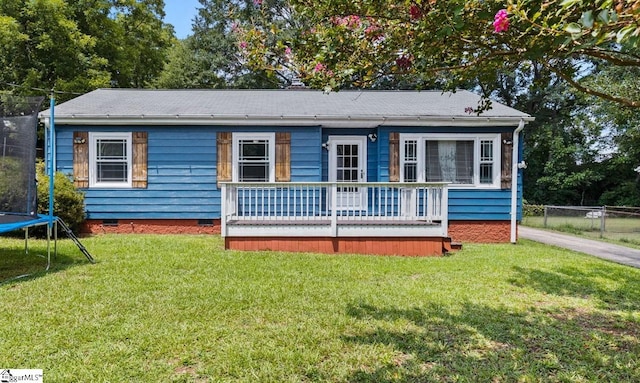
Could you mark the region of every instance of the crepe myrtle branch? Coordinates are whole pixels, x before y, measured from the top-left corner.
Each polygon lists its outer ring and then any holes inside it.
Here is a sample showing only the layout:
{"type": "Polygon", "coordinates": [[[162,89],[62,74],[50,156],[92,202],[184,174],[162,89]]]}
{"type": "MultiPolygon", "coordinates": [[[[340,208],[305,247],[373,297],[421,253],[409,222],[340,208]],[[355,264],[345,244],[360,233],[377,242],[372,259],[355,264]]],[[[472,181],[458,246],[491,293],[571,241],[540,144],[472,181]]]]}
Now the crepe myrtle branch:
{"type": "Polygon", "coordinates": [[[629,66],[633,67],[640,66],[640,56],[633,54],[623,52],[619,52],[594,48],[590,49],[585,49],[581,51],[586,55],[593,57],[602,59],[618,66],[629,66]]]}
{"type": "Polygon", "coordinates": [[[629,98],[615,96],[611,94],[599,91],[585,86],[581,84],[575,80],[569,75],[561,70],[552,66],[547,63],[542,63],[546,68],[557,75],[569,84],[581,92],[601,98],[607,100],[615,102],[622,105],[634,108],[640,108],[640,101],[628,99],[629,98]]]}

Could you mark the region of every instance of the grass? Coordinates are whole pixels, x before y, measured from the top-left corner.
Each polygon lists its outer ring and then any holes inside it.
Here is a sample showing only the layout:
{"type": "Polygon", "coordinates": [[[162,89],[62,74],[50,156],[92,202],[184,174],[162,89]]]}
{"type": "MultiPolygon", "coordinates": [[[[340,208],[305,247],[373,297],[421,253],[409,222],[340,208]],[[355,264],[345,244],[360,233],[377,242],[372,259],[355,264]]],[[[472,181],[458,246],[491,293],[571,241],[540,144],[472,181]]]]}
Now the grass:
{"type": "MultiPolygon", "coordinates": [[[[224,251],[219,236],[187,236],[103,235],[82,240],[99,263],[91,266],[69,240],[61,241],[51,271],[0,284],[0,367],[5,368],[42,368],[47,382],[428,382],[535,382],[640,381],[640,270],[527,241],[517,245],[467,245],[452,257],[415,258],[224,251]]],[[[23,241],[0,237],[0,270],[3,278],[43,267],[43,259],[23,253],[23,241]]],[[[44,242],[31,241],[32,253],[44,252],[44,242]]]]}
{"type": "MultiPolygon", "coordinates": [[[[599,218],[593,219],[584,218],[584,216],[574,217],[553,216],[547,218],[547,229],[552,230],[559,231],[592,239],[604,241],[621,245],[640,249],[640,219],[636,218],[616,218],[606,217],[605,232],[601,234],[599,218]]],[[[544,228],[544,217],[539,216],[529,217],[524,218],[522,223],[527,226],[544,228]]]]}

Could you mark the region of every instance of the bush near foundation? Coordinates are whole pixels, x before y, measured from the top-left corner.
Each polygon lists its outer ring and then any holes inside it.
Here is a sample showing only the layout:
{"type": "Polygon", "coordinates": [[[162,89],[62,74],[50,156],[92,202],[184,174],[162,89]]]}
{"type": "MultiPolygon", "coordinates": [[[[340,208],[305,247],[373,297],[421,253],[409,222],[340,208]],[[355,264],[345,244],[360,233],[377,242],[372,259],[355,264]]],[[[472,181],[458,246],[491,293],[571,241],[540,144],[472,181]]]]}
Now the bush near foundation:
{"type": "MultiPolygon", "coordinates": [[[[84,194],[76,189],[71,180],[61,172],[56,172],[54,176],[54,214],[63,220],[73,232],[77,233],[80,225],[85,219],[84,194]]],[[[49,176],[46,174],[43,162],[38,162],[36,171],[38,184],[37,183],[38,201],[38,212],[44,214],[49,212],[49,176]]]]}
{"type": "Polygon", "coordinates": [[[544,214],[544,205],[540,205],[526,204],[527,203],[523,204],[523,216],[528,217],[543,216],[544,214]]]}

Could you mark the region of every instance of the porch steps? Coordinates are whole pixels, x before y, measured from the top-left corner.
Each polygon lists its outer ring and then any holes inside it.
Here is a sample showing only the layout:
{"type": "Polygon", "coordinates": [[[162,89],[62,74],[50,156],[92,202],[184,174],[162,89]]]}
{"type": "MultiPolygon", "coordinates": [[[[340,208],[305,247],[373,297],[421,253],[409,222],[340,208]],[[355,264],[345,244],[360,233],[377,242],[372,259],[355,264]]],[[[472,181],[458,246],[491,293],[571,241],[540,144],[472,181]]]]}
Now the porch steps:
{"type": "Polygon", "coordinates": [[[461,242],[455,242],[449,237],[444,237],[442,241],[443,247],[443,252],[444,254],[454,252],[462,249],[462,245],[463,246],[461,242]]]}

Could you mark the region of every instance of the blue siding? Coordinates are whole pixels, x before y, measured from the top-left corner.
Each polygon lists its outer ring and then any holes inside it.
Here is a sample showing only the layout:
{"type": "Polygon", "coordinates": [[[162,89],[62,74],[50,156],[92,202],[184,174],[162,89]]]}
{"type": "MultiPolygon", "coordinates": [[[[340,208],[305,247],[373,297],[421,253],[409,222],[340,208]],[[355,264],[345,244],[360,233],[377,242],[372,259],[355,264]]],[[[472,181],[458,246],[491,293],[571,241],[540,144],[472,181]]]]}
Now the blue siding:
{"type": "MultiPolygon", "coordinates": [[[[156,126],[107,127],[57,126],[57,169],[71,176],[73,171],[72,138],[74,131],[119,132],[148,131],[148,189],[85,189],[86,210],[90,219],[211,219],[220,217],[220,191],[216,184],[216,132],[266,132],[283,131],[291,133],[291,180],[295,182],[327,181],[328,153],[320,146],[331,135],[366,135],[374,132],[378,134],[376,142],[367,141],[368,155],[367,164],[368,181],[389,181],[389,148],[388,141],[390,132],[413,133],[419,132],[446,133],[492,132],[513,131],[513,128],[383,127],[377,131],[369,129],[323,129],[319,127],[272,127],[156,126]]],[[[449,220],[509,220],[511,190],[464,189],[451,189],[449,193],[449,220]]],[[[518,173],[518,220],[522,213],[522,171],[518,173]]]]}
{"type": "Polygon", "coordinates": [[[71,176],[73,172],[72,136],[74,131],[115,132],[148,131],[148,187],[144,189],[84,189],[87,217],[91,219],[211,219],[220,217],[220,191],[216,184],[216,133],[222,131],[265,132],[284,131],[291,132],[291,156],[292,162],[291,175],[292,181],[320,181],[321,170],[318,166],[321,160],[320,127],[273,128],[185,126],[181,127],[156,126],[108,127],[57,126],[57,169],[71,176]]]}

